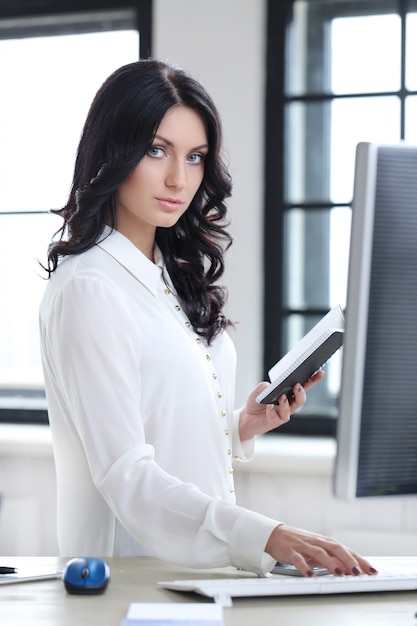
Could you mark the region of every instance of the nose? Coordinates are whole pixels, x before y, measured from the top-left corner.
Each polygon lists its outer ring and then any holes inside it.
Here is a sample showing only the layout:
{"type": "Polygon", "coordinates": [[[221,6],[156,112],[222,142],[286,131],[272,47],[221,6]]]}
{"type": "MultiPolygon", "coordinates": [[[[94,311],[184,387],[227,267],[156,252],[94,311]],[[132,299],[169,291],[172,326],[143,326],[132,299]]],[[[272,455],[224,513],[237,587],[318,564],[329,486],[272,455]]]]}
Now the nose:
{"type": "Polygon", "coordinates": [[[185,164],[182,160],[178,159],[172,159],[169,164],[166,174],[166,184],[168,187],[183,188],[186,184],[186,173],[185,164]]]}

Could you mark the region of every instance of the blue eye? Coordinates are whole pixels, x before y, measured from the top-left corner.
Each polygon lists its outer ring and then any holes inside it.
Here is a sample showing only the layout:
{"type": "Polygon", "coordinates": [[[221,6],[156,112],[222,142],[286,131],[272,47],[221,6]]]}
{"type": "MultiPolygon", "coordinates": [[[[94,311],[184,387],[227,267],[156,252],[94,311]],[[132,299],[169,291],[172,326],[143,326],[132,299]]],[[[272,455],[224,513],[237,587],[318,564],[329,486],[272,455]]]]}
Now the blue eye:
{"type": "Polygon", "coordinates": [[[191,154],[188,158],[188,161],[193,164],[199,164],[203,162],[204,160],[205,155],[198,153],[193,153],[195,154],[191,154]]]}
{"type": "Polygon", "coordinates": [[[163,156],[163,149],[157,146],[150,146],[147,152],[148,155],[152,157],[158,158],[162,156],[163,156]]]}

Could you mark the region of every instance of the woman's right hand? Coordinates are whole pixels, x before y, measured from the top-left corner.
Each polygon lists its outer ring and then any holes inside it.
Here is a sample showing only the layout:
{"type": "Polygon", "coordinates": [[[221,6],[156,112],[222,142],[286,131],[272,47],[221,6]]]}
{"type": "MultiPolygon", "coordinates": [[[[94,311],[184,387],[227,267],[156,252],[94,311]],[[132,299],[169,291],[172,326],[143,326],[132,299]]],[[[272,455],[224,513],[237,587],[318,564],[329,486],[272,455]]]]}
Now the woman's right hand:
{"type": "Polygon", "coordinates": [[[265,551],[278,561],[287,564],[293,565],[305,576],[310,576],[314,574],[312,567],[325,567],[333,574],[337,576],[367,574],[372,575],[378,573],[367,560],[332,538],[283,524],[276,527],[271,534],[266,546],[265,551]]]}

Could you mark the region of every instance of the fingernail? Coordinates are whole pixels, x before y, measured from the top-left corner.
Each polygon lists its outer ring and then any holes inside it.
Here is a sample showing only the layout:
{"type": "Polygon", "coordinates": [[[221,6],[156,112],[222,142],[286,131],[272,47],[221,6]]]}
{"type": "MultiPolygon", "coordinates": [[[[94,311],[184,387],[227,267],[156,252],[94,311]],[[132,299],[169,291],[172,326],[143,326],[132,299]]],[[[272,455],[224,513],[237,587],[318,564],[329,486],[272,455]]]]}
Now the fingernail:
{"type": "Polygon", "coordinates": [[[314,576],[314,572],[311,570],[310,569],[307,573],[308,578],[309,577],[313,577],[314,576]]]}
{"type": "Polygon", "coordinates": [[[297,391],[300,392],[302,391],[302,387],[300,383],[297,387],[297,391]]]}
{"type": "Polygon", "coordinates": [[[370,573],[372,574],[376,574],[379,572],[373,567],[370,568],[370,573]]]}
{"type": "Polygon", "coordinates": [[[352,571],[353,575],[357,576],[360,575],[360,571],[357,566],[353,567],[352,571]]]}
{"type": "Polygon", "coordinates": [[[342,576],[343,575],[343,571],[339,568],[337,567],[335,570],[335,574],[338,576],[342,576]]]}

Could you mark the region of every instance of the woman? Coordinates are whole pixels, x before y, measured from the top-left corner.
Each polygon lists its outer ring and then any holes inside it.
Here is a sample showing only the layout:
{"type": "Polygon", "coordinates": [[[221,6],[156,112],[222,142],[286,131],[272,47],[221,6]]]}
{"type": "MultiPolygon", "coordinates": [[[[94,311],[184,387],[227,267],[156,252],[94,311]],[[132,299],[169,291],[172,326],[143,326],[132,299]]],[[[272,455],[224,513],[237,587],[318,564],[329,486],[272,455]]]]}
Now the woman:
{"type": "Polygon", "coordinates": [[[305,575],[312,575],[312,565],[323,565],[338,574],[374,572],[369,563],[332,539],[299,530],[235,505],[232,461],[252,457],[254,437],[288,421],[290,415],[305,402],[305,390],[323,377],[320,372],[304,388],[296,384],[292,402],[282,395],[277,406],[262,406],[254,400],[267,383],[256,386],[242,410],[234,410],[235,351],[226,330],[230,323],[223,313],[226,293],[217,283],[223,272],[223,251],[231,242],[225,227],[225,199],[231,194],[231,181],[221,158],[221,126],[215,106],[203,87],[185,72],[158,61],[140,61],[120,68],[107,79],[93,100],[80,141],[69,200],[61,212],[64,222],[59,239],[50,245],[48,256],[49,281],[40,309],[42,353],[58,484],[58,533],[61,554],[126,555],[148,554],[193,567],[235,566],[262,574],[270,570],[277,560],[293,564],[305,575]]]}

